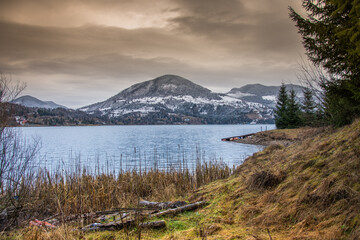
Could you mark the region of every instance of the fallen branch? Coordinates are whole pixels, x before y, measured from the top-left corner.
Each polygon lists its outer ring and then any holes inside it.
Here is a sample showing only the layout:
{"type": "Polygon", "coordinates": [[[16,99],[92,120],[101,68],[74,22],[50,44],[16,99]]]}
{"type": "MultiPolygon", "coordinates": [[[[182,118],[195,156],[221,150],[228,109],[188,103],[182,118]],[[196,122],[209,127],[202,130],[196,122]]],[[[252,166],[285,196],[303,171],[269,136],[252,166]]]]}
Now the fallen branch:
{"type": "Polygon", "coordinates": [[[183,212],[197,209],[197,208],[205,206],[208,203],[204,201],[199,201],[201,202],[197,202],[180,207],[172,209],[170,209],[160,212],[150,215],[150,218],[154,217],[158,217],[166,215],[175,215],[183,212]]]}
{"type": "Polygon", "coordinates": [[[151,208],[166,209],[173,208],[177,208],[186,205],[186,203],[185,201],[181,201],[165,202],[152,202],[144,200],[140,201],[139,202],[139,206],[147,207],[151,208]]]}
{"type": "Polygon", "coordinates": [[[159,220],[161,221],[148,222],[139,224],[140,227],[143,228],[150,228],[154,229],[166,227],[166,224],[164,220],[159,220]]]}
{"type": "MultiPolygon", "coordinates": [[[[88,225],[81,229],[84,231],[90,231],[113,230],[119,230],[125,228],[125,227],[134,226],[139,219],[133,218],[129,219],[121,219],[121,221],[115,221],[108,223],[95,223],[88,225]]],[[[175,215],[183,212],[188,211],[194,210],[207,204],[207,202],[203,201],[199,202],[198,202],[179,207],[173,209],[169,209],[164,211],[152,214],[147,217],[148,219],[156,217],[158,217],[166,215],[175,215]]],[[[166,226],[164,221],[158,221],[156,222],[152,222],[142,223],[139,225],[140,227],[153,228],[158,228],[166,226]]]]}

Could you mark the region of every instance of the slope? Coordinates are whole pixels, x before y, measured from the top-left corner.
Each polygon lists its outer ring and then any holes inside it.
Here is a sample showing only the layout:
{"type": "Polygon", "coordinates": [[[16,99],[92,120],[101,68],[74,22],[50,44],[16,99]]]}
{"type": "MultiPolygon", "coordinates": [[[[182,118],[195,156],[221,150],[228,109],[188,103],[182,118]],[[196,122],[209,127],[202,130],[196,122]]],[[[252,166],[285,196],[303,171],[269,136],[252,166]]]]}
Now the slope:
{"type": "Polygon", "coordinates": [[[167,74],[154,79],[139,83],[131,86],[113,97],[115,99],[123,99],[125,98],[130,99],[148,97],[165,97],[170,95],[174,96],[178,96],[187,95],[194,97],[213,98],[219,99],[219,97],[208,89],[194,83],[180,76],[167,74]]]}
{"type": "Polygon", "coordinates": [[[185,215],[169,221],[186,227],[176,229],[167,233],[162,239],[289,239],[360,239],[360,119],[351,125],[338,130],[327,129],[318,134],[319,129],[306,130],[307,134],[303,135],[297,130],[299,141],[287,147],[279,144],[270,145],[263,151],[255,154],[244,162],[229,179],[215,182],[204,187],[190,197],[190,201],[199,200],[206,200],[210,202],[209,206],[198,212],[185,215]]]}

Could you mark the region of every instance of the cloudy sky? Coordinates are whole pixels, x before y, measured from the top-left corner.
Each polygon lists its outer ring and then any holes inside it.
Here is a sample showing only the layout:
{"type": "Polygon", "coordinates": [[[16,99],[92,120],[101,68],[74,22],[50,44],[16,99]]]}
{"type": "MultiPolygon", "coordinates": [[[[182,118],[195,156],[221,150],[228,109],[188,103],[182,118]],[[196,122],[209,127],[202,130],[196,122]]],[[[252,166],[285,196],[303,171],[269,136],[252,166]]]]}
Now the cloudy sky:
{"type": "Polygon", "coordinates": [[[300,10],[300,4],[297,0],[124,0],[0,0],[0,72],[11,75],[12,79],[18,80],[28,83],[23,95],[28,94],[44,100],[51,100],[69,107],[79,107],[104,100],[135,83],[152,79],[165,74],[174,74],[179,75],[216,92],[227,92],[232,88],[251,83],[260,83],[266,85],[280,85],[282,81],[297,83],[296,70],[304,55],[301,38],[288,16],[288,5],[300,10]]]}

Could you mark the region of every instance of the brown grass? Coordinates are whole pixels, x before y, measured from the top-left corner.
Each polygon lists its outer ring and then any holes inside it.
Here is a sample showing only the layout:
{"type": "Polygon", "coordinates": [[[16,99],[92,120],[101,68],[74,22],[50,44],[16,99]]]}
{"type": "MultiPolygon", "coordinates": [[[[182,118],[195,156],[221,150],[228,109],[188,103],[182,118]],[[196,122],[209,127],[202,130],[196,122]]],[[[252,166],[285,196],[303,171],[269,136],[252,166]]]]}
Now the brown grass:
{"type": "Polygon", "coordinates": [[[271,136],[296,139],[295,143],[286,147],[276,144],[270,146],[249,158],[235,171],[235,175],[226,180],[214,182],[202,188],[192,198],[210,199],[213,203],[206,209],[202,211],[206,217],[201,221],[211,223],[213,217],[222,223],[223,229],[228,229],[226,233],[222,231],[208,239],[234,238],[240,235],[235,232],[242,232],[239,239],[269,239],[267,228],[274,239],[359,239],[360,227],[360,119],[351,125],[340,129],[332,129],[328,128],[316,129],[273,130],[271,136]],[[228,225],[218,219],[226,219],[230,214],[234,218],[234,224],[228,225]]]}
{"type": "Polygon", "coordinates": [[[277,175],[276,175],[269,171],[261,171],[253,174],[249,177],[248,181],[248,185],[249,189],[254,190],[270,189],[276,186],[281,182],[282,182],[285,177],[285,174],[277,175]]]}

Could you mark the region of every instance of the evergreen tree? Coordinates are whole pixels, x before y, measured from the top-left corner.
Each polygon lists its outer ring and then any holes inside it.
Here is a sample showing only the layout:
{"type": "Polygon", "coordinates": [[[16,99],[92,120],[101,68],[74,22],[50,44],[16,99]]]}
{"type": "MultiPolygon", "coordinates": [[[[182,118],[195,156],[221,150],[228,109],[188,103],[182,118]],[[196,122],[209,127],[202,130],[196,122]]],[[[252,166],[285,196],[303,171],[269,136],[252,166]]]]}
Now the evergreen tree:
{"type": "Polygon", "coordinates": [[[304,99],[302,103],[302,112],[303,110],[302,116],[302,120],[304,125],[310,126],[314,125],[315,117],[315,104],[313,100],[313,95],[312,90],[308,88],[304,88],[303,92],[304,96],[304,99]]]}
{"type": "Polygon", "coordinates": [[[314,113],[315,105],[313,99],[313,95],[312,91],[308,88],[304,88],[303,92],[304,98],[302,108],[305,113],[310,114],[314,113]]]}
{"type": "Polygon", "coordinates": [[[290,91],[289,98],[286,112],[288,121],[287,123],[287,127],[285,128],[294,128],[298,127],[302,125],[302,121],[300,117],[300,113],[301,113],[299,104],[297,103],[296,98],[296,94],[293,88],[290,91]]]}
{"type": "Polygon", "coordinates": [[[302,17],[290,7],[290,17],[295,21],[303,40],[304,47],[306,48],[308,57],[317,65],[323,67],[331,73],[334,77],[326,81],[322,82],[322,87],[325,92],[325,111],[334,125],[342,125],[351,122],[353,118],[360,115],[360,19],[360,0],[319,0],[315,1],[303,0],[303,6],[308,14],[306,18],[302,17]]]}
{"type": "Polygon", "coordinates": [[[275,112],[275,123],[277,128],[280,129],[287,128],[288,124],[287,107],[288,109],[288,96],[286,88],[283,82],[278,93],[278,94],[275,112]]]}
{"type": "Polygon", "coordinates": [[[336,126],[342,126],[351,123],[356,117],[360,116],[360,103],[356,101],[352,98],[352,93],[345,86],[347,82],[345,81],[338,80],[332,82],[330,81],[325,84],[321,85],[325,92],[324,106],[325,116],[327,120],[336,126]]]}

